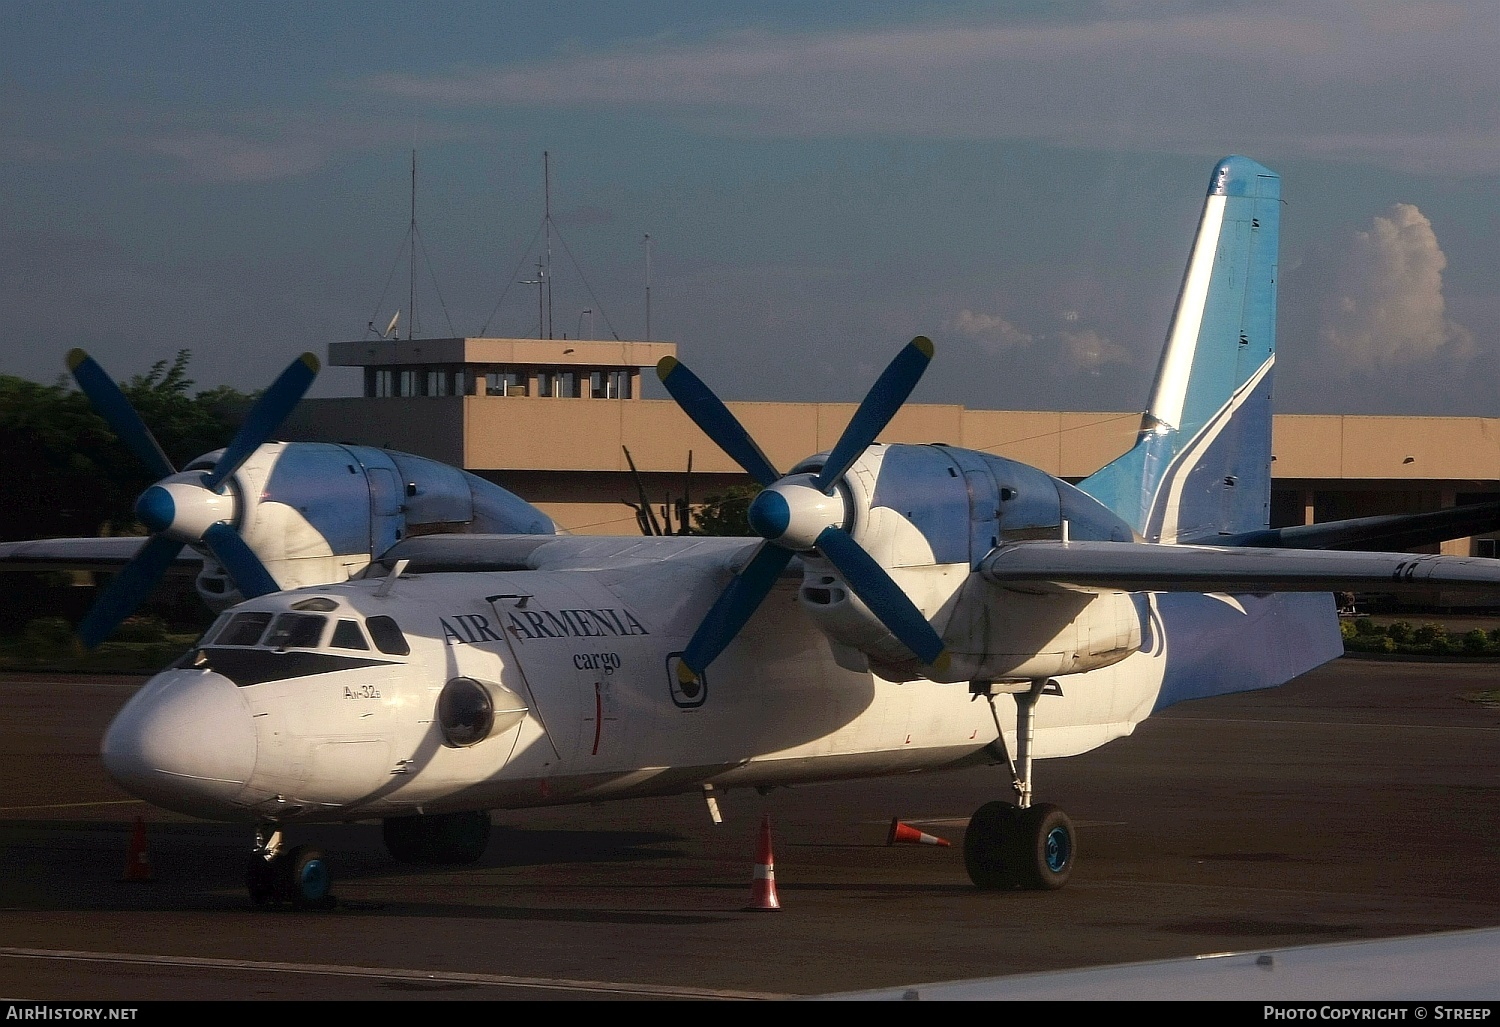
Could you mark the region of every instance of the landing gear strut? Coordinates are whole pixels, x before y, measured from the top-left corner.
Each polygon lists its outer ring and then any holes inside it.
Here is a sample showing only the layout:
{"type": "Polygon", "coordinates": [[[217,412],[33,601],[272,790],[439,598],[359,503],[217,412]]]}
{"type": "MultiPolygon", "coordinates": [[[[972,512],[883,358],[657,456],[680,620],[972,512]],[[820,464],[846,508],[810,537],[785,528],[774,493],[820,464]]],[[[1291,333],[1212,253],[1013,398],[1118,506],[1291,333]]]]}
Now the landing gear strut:
{"type": "Polygon", "coordinates": [[[1011,771],[1017,803],[996,801],[985,804],[971,818],[964,840],[965,865],[972,882],[981,889],[992,890],[1022,888],[1047,891],[1063,887],[1071,874],[1077,852],[1076,837],[1070,820],[1062,810],[1048,803],[1032,805],[1032,755],[1035,703],[1049,682],[1039,679],[1025,686],[1009,687],[988,682],[971,682],[971,693],[986,698],[997,727],[997,742],[1011,771]],[[996,692],[1011,691],[1015,698],[1017,754],[1010,756],[995,706],[996,692]]]}
{"type": "Polygon", "coordinates": [[[246,876],[246,885],[252,905],[259,906],[283,902],[299,909],[321,908],[331,905],[333,900],[329,892],[331,880],[325,857],[319,849],[305,845],[288,848],[284,845],[279,827],[257,826],[255,848],[249,860],[246,876]]]}

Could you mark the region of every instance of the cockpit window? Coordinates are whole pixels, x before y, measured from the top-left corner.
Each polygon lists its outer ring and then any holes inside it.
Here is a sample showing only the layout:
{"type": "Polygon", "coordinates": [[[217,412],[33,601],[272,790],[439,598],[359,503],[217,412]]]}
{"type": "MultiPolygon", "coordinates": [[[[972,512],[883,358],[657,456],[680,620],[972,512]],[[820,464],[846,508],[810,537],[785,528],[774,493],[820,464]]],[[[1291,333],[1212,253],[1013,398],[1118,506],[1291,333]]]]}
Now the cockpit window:
{"type": "Polygon", "coordinates": [[[327,617],[298,613],[285,613],[278,616],[265,640],[265,645],[274,648],[315,648],[320,643],[327,617]]]}
{"type": "Polygon", "coordinates": [[[337,648],[369,651],[369,646],[357,622],[353,620],[343,619],[337,622],[330,645],[337,648]]]}
{"type": "Polygon", "coordinates": [[[387,654],[404,656],[410,654],[410,647],[399,627],[393,619],[387,616],[369,617],[366,623],[371,636],[380,651],[387,654]]]}
{"type": "Polygon", "coordinates": [[[212,640],[211,644],[222,646],[253,646],[258,642],[272,618],[272,614],[265,612],[248,612],[233,615],[225,626],[212,640]]]}

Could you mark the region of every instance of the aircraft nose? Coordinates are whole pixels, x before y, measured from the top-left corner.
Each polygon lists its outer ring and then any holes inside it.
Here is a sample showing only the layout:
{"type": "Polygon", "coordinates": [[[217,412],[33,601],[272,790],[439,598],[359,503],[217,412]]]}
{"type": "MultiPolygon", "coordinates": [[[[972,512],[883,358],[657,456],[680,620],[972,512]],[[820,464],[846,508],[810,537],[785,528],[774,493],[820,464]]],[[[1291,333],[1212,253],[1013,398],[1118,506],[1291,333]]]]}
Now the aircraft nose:
{"type": "Polygon", "coordinates": [[[155,676],[127,703],[107,729],[100,751],[107,771],[122,788],[158,806],[197,816],[215,817],[230,809],[255,768],[255,731],[249,707],[235,683],[211,671],[173,670],[155,676]]]}

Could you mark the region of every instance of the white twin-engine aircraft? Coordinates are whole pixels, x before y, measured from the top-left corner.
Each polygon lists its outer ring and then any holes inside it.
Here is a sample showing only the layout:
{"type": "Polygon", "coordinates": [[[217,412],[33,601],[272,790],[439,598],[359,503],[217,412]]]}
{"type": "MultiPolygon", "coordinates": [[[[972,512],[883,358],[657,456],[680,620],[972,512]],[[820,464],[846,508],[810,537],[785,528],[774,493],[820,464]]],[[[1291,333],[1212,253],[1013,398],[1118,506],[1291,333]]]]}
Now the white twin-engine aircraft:
{"type": "MultiPolygon", "coordinates": [[[[1186,699],[1277,685],[1341,654],[1333,591],[1500,586],[1500,562],[1465,558],[1347,550],[1397,540],[1406,546],[1469,533],[1492,508],[1268,529],[1279,176],[1247,158],[1229,157],[1215,167],[1159,370],[1134,448],[1076,487],[1016,461],[942,445],[883,445],[874,441],[916,384],[934,352],[925,337],[911,342],[882,374],[834,449],[780,473],[700,379],[670,357],[657,372],[692,420],[764,487],[749,510],[758,539],[573,537],[549,534],[550,526],[412,534],[369,549],[374,561],[359,579],[281,590],[231,523],[210,509],[173,536],[176,507],[204,510],[217,482],[189,472],[177,507],[143,496],[141,519],[157,533],[158,565],[183,542],[206,545],[251,598],[225,611],[191,651],[140,689],[109,727],[101,749],[108,772],[128,791],[172,811],[256,827],[248,883],[252,901],[325,902],[330,882],[323,853],[282,841],[296,824],[383,818],[388,850],[400,861],[472,862],[484,851],[492,810],[702,791],[784,785],[988,764],[1007,766],[1015,801],[994,800],[975,811],[964,838],[966,868],[978,888],[1059,888],[1069,879],[1078,849],[1065,812],[1033,798],[1033,761],[1085,752],[1128,733],[1153,711],[1186,699]]],[[[136,592],[99,617],[109,629],[136,592]]],[[[209,476],[233,475],[230,449],[209,476]]]]}

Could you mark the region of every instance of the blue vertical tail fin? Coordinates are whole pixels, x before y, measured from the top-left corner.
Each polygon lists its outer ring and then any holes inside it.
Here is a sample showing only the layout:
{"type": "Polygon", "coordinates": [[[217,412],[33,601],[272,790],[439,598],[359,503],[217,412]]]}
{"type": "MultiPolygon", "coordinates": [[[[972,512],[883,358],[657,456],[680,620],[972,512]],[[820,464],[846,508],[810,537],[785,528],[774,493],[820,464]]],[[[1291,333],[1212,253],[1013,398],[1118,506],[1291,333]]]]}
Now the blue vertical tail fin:
{"type": "Polygon", "coordinates": [[[1274,172],[1245,157],[1230,156],[1216,165],[1149,401],[1134,448],[1080,483],[1080,488],[1112,509],[1148,542],[1211,542],[1217,536],[1254,530],[1269,525],[1272,367],[1274,362],[1280,179],[1274,172]]]}

